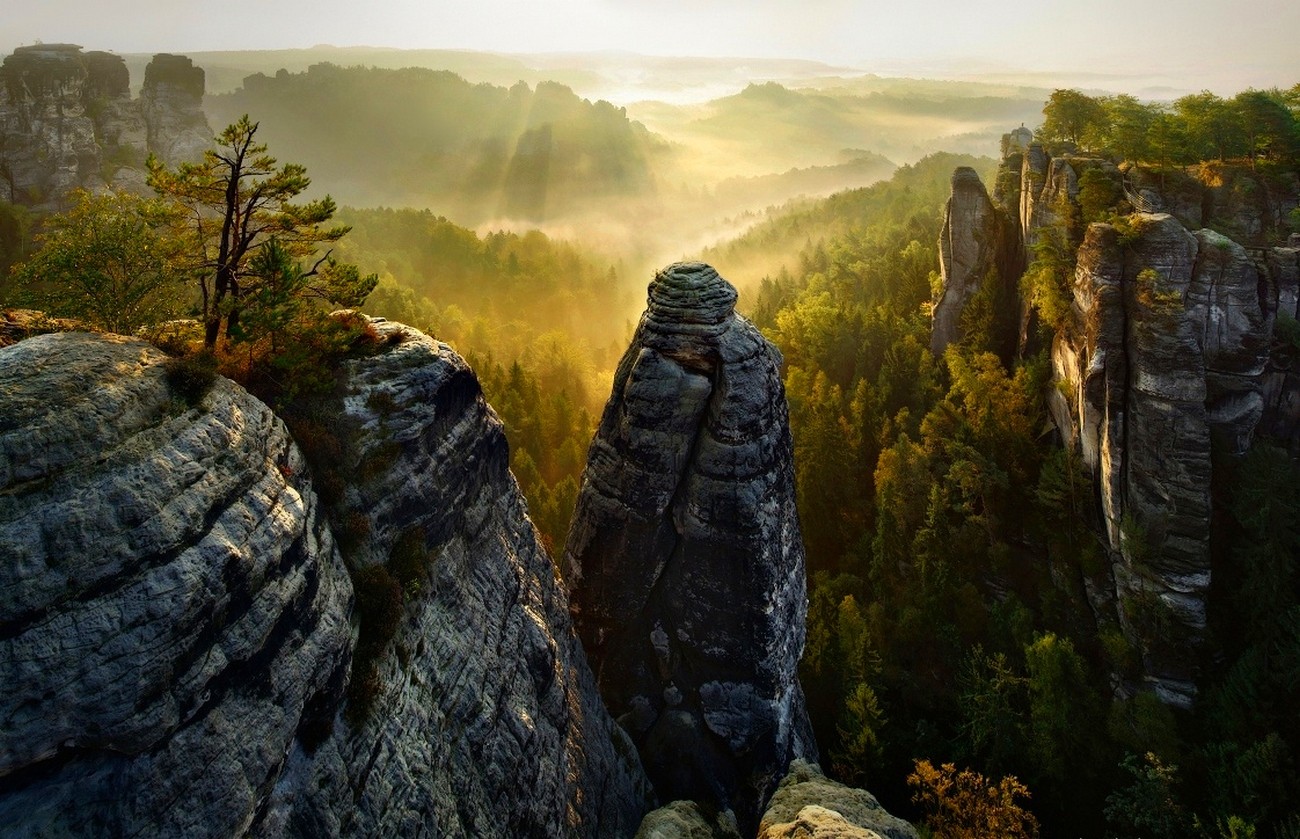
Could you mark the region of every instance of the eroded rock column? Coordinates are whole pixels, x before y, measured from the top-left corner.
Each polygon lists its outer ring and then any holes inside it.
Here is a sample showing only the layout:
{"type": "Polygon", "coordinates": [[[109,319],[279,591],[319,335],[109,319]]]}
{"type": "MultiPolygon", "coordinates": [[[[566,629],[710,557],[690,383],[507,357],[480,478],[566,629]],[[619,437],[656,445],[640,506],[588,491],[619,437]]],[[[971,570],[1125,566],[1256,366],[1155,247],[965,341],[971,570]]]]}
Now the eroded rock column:
{"type": "Polygon", "coordinates": [[[648,307],[617,372],[611,396],[591,448],[564,560],[576,624],[608,707],[633,736],[661,801],[692,799],[734,810],[741,825],[756,825],[760,809],[793,758],[816,754],[796,669],[803,648],[806,607],[805,559],[795,505],[792,446],[778,352],[748,320],[734,313],[736,290],[706,264],[680,262],[660,271],[650,285],[648,307]]]}

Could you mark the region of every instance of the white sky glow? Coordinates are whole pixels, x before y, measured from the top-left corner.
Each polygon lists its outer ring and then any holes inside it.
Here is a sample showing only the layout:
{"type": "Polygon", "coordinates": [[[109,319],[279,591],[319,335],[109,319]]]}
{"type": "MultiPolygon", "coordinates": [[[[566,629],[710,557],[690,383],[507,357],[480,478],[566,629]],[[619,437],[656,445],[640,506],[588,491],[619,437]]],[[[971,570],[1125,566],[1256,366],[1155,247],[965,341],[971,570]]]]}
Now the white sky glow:
{"type": "Polygon", "coordinates": [[[133,52],[296,48],[319,44],[466,49],[521,53],[615,51],[672,56],[739,56],[812,59],[868,71],[930,75],[1009,71],[1031,71],[1162,77],[1186,87],[1228,90],[1291,85],[1300,80],[1300,3],[1283,0],[1097,0],[1084,4],[1044,0],[916,0],[886,3],[875,0],[395,0],[223,0],[217,4],[178,0],[29,0],[11,5],[0,19],[0,50],[40,41],[77,43],[91,49],[133,52]]]}

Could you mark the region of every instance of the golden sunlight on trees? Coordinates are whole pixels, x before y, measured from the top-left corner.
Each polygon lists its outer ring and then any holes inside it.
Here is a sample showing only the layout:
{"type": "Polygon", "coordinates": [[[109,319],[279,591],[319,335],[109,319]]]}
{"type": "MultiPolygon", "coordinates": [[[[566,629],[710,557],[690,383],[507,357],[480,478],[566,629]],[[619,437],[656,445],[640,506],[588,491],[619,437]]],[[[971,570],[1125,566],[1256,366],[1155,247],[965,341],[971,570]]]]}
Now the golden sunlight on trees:
{"type": "Polygon", "coordinates": [[[53,314],[83,319],[97,328],[129,335],[140,327],[173,317],[182,310],[184,299],[182,287],[185,242],[168,234],[175,215],[167,203],[126,193],[93,194],[81,191],[74,194],[72,208],[45,220],[45,232],[38,237],[40,249],[14,272],[21,300],[53,314]]]}
{"type": "MultiPolygon", "coordinates": [[[[148,163],[148,183],[159,195],[172,201],[185,212],[197,241],[197,262],[205,347],[214,349],[224,320],[228,337],[236,336],[246,299],[259,279],[250,271],[250,260],[274,240],[287,260],[314,257],[319,245],[336,242],[350,230],[345,226],[326,227],[337,207],[329,196],[300,204],[291,202],[311,185],[304,166],[291,163],[280,165],[267,153],[267,146],[254,142],[258,126],[246,114],[216,137],[217,148],[208,150],[199,164],[183,163],[173,172],[152,156],[148,163]]],[[[374,283],[365,288],[357,284],[348,298],[335,300],[344,305],[359,305],[374,283]]],[[[316,276],[320,267],[328,263],[328,252],[307,271],[298,270],[299,276],[316,276]]],[[[283,271],[274,274],[283,280],[283,271]]]]}
{"type": "Polygon", "coordinates": [[[1038,822],[1034,815],[1021,805],[1030,798],[1029,790],[1013,776],[1007,776],[995,784],[969,768],[958,771],[953,763],[946,763],[937,768],[927,760],[917,760],[907,783],[914,789],[913,801],[927,811],[925,821],[937,839],[1030,839],[1038,836],[1038,822]]]}

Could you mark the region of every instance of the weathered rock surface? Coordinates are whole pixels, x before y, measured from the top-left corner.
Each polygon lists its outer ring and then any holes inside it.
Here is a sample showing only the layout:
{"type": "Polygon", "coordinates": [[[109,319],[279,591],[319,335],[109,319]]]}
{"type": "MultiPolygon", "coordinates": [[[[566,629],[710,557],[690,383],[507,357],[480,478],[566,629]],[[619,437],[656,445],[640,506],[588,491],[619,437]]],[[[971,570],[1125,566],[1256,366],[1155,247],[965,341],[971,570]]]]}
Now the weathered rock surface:
{"type": "Polygon", "coordinates": [[[708,265],[684,262],[661,270],[649,287],[649,306],[617,371],[611,397],[593,441],[565,553],[565,570],[577,627],[610,710],[632,734],[661,800],[692,799],[718,810],[733,809],[743,830],[753,829],[765,801],[793,758],[816,754],[795,667],[803,649],[806,596],[804,557],[793,493],[792,447],[778,354],[751,323],[733,312],[737,292],[708,265]]]}
{"type": "MultiPolygon", "coordinates": [[[[969,167],[958,167],[952,177],[952,192],[945,209],[944,224],[940,235],[939,248],[942,283],[940,295],[932,309],[931,351],[941,355],[948,345],[961,340],[964,334],[962,315],[973,297],[984,291],[992,305],[1016,306],[1016,282],[1023,268],[1020,252],[1019,234],[1013,221],[1005,212],[994,205],[977,173],[969,167]]],[[[1015,320],[1009,320],[1000,349],[1004,356],[1010,356],[1016,345],[1015,320]]]]}
{"type": "Polygon", "coordinates": [[[171,167],[181,162],[198,160],[212,143],[213,134],[202,108],[205,85],[205,72],[187,57],[167,54],[157,54],[146,68],[140,103],[140,108],[147,125],[148,149],[171,167]]]}
{"type": "Polygon", "coordinates": [[[0,350],[0,655],[0,821],[7,836],[237,836],[249,830],[280,777],[290,751],[330,721],[317,700],[340,691],[350,656],[351,586],[317,506],[302,456],[270,409],[222,378],[194,408],[171,392],[159,352],[136,340],[69,333],[37,336],[0,350]]]}
{"type": "MultiPolygon", "coordinates": [[[[1270,292],[1277,300],[1273,351],[1261,386],[1264,405],[1259,427],[1260,432],[1284,443],[1295,456],[1300,456],[1300,339],[1300,330],[1291,325],[1300,317],[1300,240],[1284,248],[1272,248],[1264,253],[1262,262],[1257,260],[1258,269],[1268,277],[1270,292]]],[[[1300,234],[1293,234],[1291,239],[1297,239],[1300,234]]]]}
{"type": "Polygon", "coordinates": [[[803,760],[796,760],[773,796],[760,824],[758,839],[783,839],[797,837],[862,837],[866,839],[877,836],[893,839],[917,839],[918,834],[911,824],[887,812],[871,794],[861,789],[851,788],[825,777],[818,766],[803,760]]]}
{"type": "Polygon", "coordinates": [[[1106,541],[1112,552],[1120,621],[1142,651],[1145,676],[1164,701],[1189,707],[1196,692],[1196,645],[1206,625],[1206,596],[1210,582],[1211,440],[1216,438],[1226,454],[1246,451],[1265,408],[1263,389],[1277,300],[1243,248],[1210,230],[1191,234],[1170,214],[1138,214],[1129,219],[1133,230],[1124,246],[1110,225],[1092,224],[1078,255],[1072,323],[1053,343],[1053,367],[1060,386],[1048,395],[1052,414],[1068,445],[1077,447],[1085,466],[1098,477],[1106,541]],[[1171,618],[1172,628],[1155,634],[1145,622],[1161,619],[1159,612],[1171,618]]]}
{"type": "Polygon", "coordinates": [[[67,195],[76,188],[98,191],[110,187],[144,190],[144,161],[151,151],[170,163],[199,158],[213,136],[201,109],[203,70],[189,67],[189,59],[158,55],[147,69],[143,99],[131,100],[127,67],[121,57],[103,52],[84,52],[76,45],[52,44],[17,48],[0,66],[0,199],[42,209],[58,209],[67,195]],[[186,73],[176,68],[182,62],[190,72],[186,73]]]}
{"type": "Polygon", "coordinates": [[[629,836],[635,831],[648,805],[649,788],[628,738],[606,712],[568,616],[568,604],[507,467],[508,453],[501,424],[484,400],[473,372],[449,347],[397,324],[379,323],[377,327],[396,344],[382,354],[345,363],[342,401],[322,406],[322,417],[343,437],[348,508],[365,517],[365,538],[349,552],[349,561],[361,568],[389,562],[399,541],[415,537],[426,556],[424,575],[406,593],[400,627],[377,667],[381,691],[365,724],[357,731],[341,720],[320,748],[295,747],[259,831],[270,836],[629,836]]]}
{"type": "Polygon", "coordinates": [[[79,334],[39,335],[0,350],[0,762],[0,824],[14,836],[631,836],[648,806],[650,790],[632,745],[605,710],[568,617],[567,602],[510,475],[501,424],[483,400],[473,373],[448,347],[394,324],[379,325],[392,338],[386,353],[345,364],[343,396],[319,404],[316,419],[340,438],[348,506],[365,524],[349,520],[349,561],[359,568],[392,562],[397,540],[417,541],[424,554],[420,575],[402,592],[397,633],[378,658],[379,692],[372,711],[356,729],[344,718],[345,688],[353,663],[353,587],[308,478],[311,471],[282,423],[262,404],[224,378],[192,409],[169,389],[160,353],[137,340],[79,334]]]}
{"type": "Polygon", "coordinates": [[[674,801],[647,814],[637,832],[635,839],[742,839],[733,816],[729,811],[721,814],[709,814],[695,801],[674,801]]]}

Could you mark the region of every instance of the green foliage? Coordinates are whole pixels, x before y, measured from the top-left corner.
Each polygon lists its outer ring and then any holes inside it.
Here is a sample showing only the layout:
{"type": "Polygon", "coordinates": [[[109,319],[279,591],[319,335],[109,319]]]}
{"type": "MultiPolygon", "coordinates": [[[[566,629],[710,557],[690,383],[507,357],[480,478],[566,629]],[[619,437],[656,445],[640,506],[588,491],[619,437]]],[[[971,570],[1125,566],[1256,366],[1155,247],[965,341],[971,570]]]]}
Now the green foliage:
{"type": "Polygon", "coordinates": [[[33,221],[31,213],[23,207],[0,199],[0,305],[10,305],[15,302],[16,292],[9,278],[11,268],[28,257],[33,249],[32,233],[33,221]]]}
{"type": "Polygon", "coordinates": [[[1128,786],[1118,789],[1107,796],[1105,810],[1106,819],[1121,837],[1155,837],[1159,839],[1177,839],[1189,833],[1191,822],[1177,797],[1178,770],[1175,765],[1165,763],[1153,753],[1149,752],[1141,759],[1132,754],[1125,755],[1120,767],[1132,777],[1128,786]]]}
{"type": "MultiPolygon", "coordinates": [[[[267,154],[267,145],[254,142],[259,126],[245,114],[216,137],[217,148],[207,150],[201,163],[182,163],[172,172],[152,155],[148,162],[148,184],[183,216],[193,239],[193,270],[198,278],[206,348],[214,350],[224,321],[228,338],[236,335],[248,295],[259,288],[249,267],[260,251],[274,243],[275,255],[262,262],[262,288],[272,285],[271,299],[281,302],[283,294],[302,293],[302,288],[292,289],[291,260],[314,255],[319,245],[336,242],[349,231],[345,226],[326,227],[336,209],[330,196],[297,204],[292,201],[311,185],[304,166],[290,163],[277,167],[277,160],[267,154]]],[[[348,289],[364,298],[359,279],[353,275],[354,285],[348,289]]],[[[328,257],[327,253],[307,275],[312,275],[328,257]]],[[[367,279],[372,289],[376,279],[367,279]]]]}
{"type": "Polygon", "coordinates": [[[1177,289],[1168,287],[1164,278],[1156,269],[1148,267],[1139,271],[1136,277],[1135,296],[1138,302],[1148,310],[1158,323],[1171,325],[1184,310],[1183,294],[1177,289]]]}
{"type": "Polygon", "coordinates": [[[1028,709],[1028,680],[1014,670],[1004,653],[986,654],[981,646],[975,646],[962,669],[957,700],[959,711],[959,730],[972,752],[986,769],[996,774],[1005,773],[1022,761],[1021,757],[1027,746],[1024,722],[1028,709]]]}
{"type": "Polygon", "coordinates": [[[1050,147],[1057,148],[1066,143],[1078,146],[1097,132],[1106,119],[1106,110],[1098,100],[1073,89],[1057,89],[1052,93],[1043,109],[1044,122],[1036,133],[1037,138],[1050,147]]]}
{"type": "Polygon", "coordinates": [[[1101,152],[1118,159],[1155,162],[1163,167],[1246,158],[1254,169],[1261,163],[1293,167],[1300,158],[1300,123],[1291,93],[1275,90],[1247,90],[1228,100],[1206,91],[1185,96],[1173,102],[1171,110],[1160,104],[1141,102],[1131,96],[1091,97],[1076,90],[1056,90],[1043,107],[1044,121],[1036,136],[1051,149],[1058,150],[1068,143],[1101,152]]]}
{"type": "Polygon", "coordinates": [[[1044,327],[1053,332],[1062,328],[1068,317],[1073,299],[1072,285],[1075,271],[1075,256],[1079,242],[1078,231],[1071,229],[1076,211],[1072,203],[1066,202],[1066,206],[1055,208],[1062,221],[1040,228],[1031,246],[1031,260],[1020,280],[1020,294],[1035,308],[1044,327]]]}
{"type": "Polygon", "coordinates": [[[1078,777],[1090,751],[1096,716],[1091,706],[1088,674],[1084,663],[1070,640],[1048,632],[1034,641],[1025,651],[1029,698],[1029,721],[1032,734],[1031,750],[1039,775],[1057,784],[1078,777]]]}
{"type": "Polygon", "coordinates": [[[169,230],[176,217],[166,204],[127,193],[92,194],[80,190],[72,195],[72,208],[45,219],[44,232],[37,237],[40,247],[28,260],[15,269],[14,281],[20,301],[56,315],[82,319],[99,329],[125,334],[177,315],[185,305],[183,257],[187,243],[169,230]]]}
{"type": "Polygon", "coordinates": [[[1123,196],[1118,173],[1109,172],[1099,167],[1087,168],[1080,176],[1078,198],[1082,225],[1101,220],[1117,207],[1123,196]]]}

